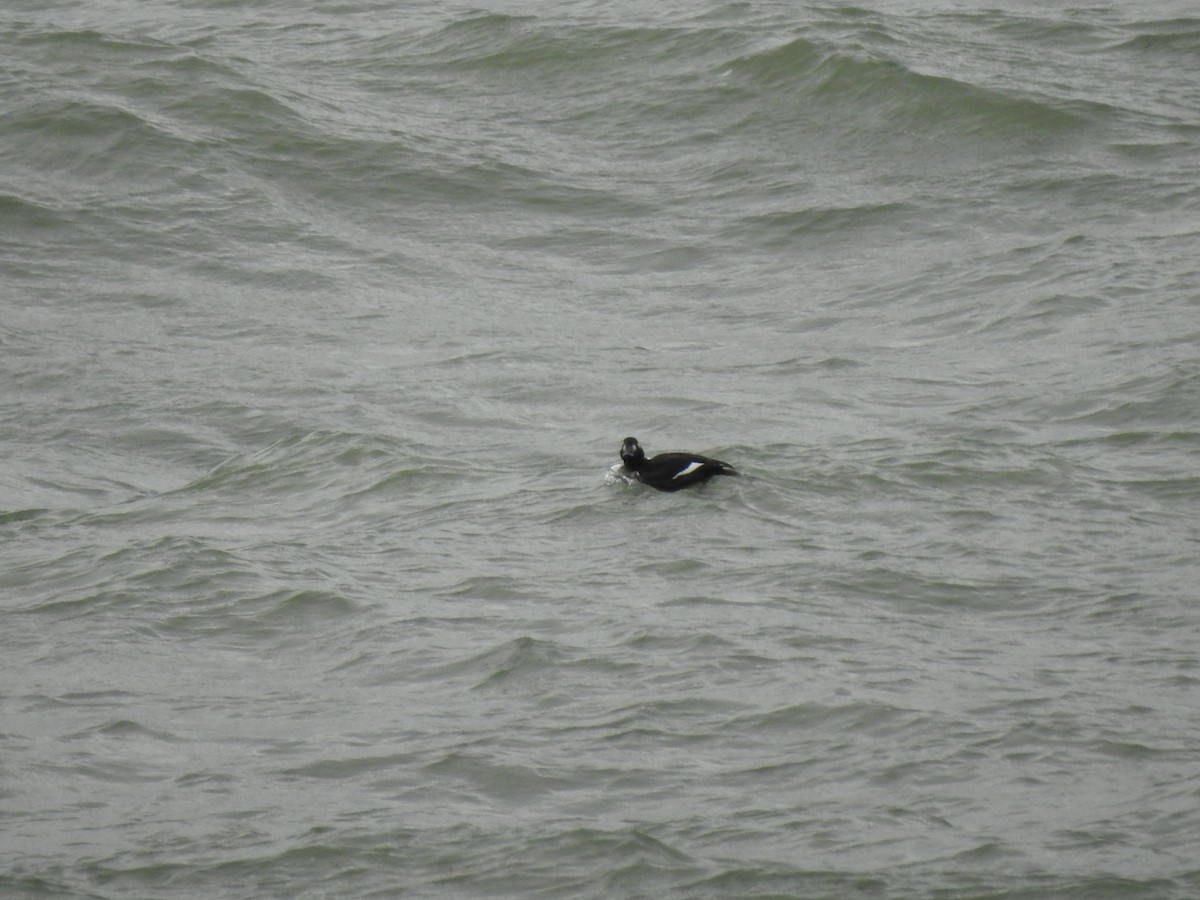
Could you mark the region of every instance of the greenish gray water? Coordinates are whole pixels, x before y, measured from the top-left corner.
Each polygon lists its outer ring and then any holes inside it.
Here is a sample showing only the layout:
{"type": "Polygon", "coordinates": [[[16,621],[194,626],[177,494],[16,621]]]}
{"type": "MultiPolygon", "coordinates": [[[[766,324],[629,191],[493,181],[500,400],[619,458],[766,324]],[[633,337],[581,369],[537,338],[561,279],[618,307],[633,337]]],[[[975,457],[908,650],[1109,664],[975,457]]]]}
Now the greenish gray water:
{"type": "Polygon", "coordinates": [[[0,27],[0,896],[22,897],[1194,897],[1200,889],[1200,679],[1197,540],[1200,517],[1200,18],[1182,4],[1043,6],[568,3],[557,5],[126,3],[10,3],[0,27]],[[628,433],[652,452],[688,448],[730,460],[746,475],[673,496],[604,483],[628,433]]]}

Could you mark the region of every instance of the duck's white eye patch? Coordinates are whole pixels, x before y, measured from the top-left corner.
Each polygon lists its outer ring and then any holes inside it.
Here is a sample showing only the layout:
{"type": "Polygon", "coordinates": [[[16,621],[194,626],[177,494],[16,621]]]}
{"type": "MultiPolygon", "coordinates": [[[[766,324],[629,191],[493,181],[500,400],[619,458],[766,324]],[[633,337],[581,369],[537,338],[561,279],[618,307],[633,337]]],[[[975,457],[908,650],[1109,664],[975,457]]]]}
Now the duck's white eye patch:
{"type": "Polygon", "coordinates": [[[704,465],[704,463],[697,461],[693,461],[672,476],[673,480],[684,476],[698,469],[704,465]]]}

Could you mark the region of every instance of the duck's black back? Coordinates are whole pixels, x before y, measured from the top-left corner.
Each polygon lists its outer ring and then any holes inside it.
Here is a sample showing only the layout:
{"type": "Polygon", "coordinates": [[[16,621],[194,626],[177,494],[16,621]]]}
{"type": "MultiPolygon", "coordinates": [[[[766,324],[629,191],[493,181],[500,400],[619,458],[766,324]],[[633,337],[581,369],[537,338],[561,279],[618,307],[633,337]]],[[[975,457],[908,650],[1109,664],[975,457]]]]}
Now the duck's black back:
{"type": "Polygon", "coordinates": [[[668,452],[646,459],[637,471],[637,476],[640,481],[661,491],[674,491],[705,482],[715,475],[735,475],[739,473],[725,462],[697,454],[678,452],[668,452]]]}

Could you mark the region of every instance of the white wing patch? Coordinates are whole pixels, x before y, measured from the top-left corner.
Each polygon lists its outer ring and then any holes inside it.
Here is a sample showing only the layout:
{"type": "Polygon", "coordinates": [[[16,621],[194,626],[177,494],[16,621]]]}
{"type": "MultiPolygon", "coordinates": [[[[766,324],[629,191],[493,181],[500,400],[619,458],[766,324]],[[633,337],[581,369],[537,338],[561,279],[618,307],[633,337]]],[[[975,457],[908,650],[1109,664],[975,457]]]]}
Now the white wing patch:
{"type": "Polygon", "coordinates": [[[697,461],[693,461],[684,468],[677,472],[672,478],[672,480],[680,478],[693,472],[702,467],[704,463],[697,461]]]}

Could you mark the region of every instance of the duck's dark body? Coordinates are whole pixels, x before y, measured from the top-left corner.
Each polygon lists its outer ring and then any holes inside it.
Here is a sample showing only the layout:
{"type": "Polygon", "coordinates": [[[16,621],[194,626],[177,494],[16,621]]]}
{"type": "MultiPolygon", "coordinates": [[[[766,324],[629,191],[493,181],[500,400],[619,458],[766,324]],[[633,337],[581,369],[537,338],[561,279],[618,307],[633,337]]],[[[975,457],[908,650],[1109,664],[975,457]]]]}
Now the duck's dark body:
{"type": "Polygon", "coordinates": [[[697,454],[685,452],[670,452],[656,455],[650,458],[646,457],[636,438],[629,437],[624,440],[620,453],[626,471],[634,478],[643,483],[662,491],[675,491],[705,482],[715,475],[737,475],[740,474],[727,463],[697,454]]]}

